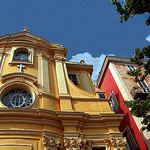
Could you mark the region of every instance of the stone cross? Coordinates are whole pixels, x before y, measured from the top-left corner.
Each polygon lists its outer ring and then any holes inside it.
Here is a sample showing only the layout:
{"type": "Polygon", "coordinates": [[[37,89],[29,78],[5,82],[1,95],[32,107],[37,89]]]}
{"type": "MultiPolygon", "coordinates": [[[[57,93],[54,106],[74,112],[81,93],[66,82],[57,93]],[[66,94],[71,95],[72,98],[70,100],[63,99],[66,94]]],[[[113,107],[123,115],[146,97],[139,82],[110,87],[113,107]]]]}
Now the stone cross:
{"type": "Polygon", "coordinates": [[[25,67],[26,66],[21,64],[16,66],[21,69],[20,70],[19,72],[22,73],[22,69],[25,68],[25,67]]]}
{"type": "Polygon", "coordinates": [[[29,32],[29,27],[28,29],[26,25],[22,31],[23,32],[29,32]]]}

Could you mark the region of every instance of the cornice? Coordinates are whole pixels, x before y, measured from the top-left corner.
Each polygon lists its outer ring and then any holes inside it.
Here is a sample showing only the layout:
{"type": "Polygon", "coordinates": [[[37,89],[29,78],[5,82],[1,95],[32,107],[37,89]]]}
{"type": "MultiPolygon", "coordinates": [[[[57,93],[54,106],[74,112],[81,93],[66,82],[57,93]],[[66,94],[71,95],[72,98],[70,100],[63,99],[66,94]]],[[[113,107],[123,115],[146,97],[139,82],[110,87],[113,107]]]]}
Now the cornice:
{"type": "Polygon", "coordinates": [[[97,82],[98,86],[99,86],[102,79],[108,67],[109,63],[113,62],[113,63],[117,62],[118,63],[124,63],[133,64],[130,60],[130,58],[121,57],[111,56],[106,56],[102,66],[99,73],[97,80],[97,82]]]}
{"type": "Polygon", "coordinates": [[[104,102],[108,102],[109,100],[105,98],[95,98],[97,97],[93,98],[90,97],[90,100],[89,98],[81,97],[71,97],[72,100],[76,100],[85,101],[95,101],[104,102]]]}
{"type": "Polygon", "coordinates": [[[109,113],[107,114],[100,114],[100,116],[102,119],[103,120],[106,122],[109,121],[107,122],[114,121],[116,121],[114,122],[119,121],[119,122],[123,119],[124,115],[125,114],[116,114],[110,113],[112,114],[109,113]]]}
{"type": "MultiPolygon", "coordinates": [[[[40,139],[37,137],[42,135],[42,131],[32,130],[23,129],[25,130],[20,130],[14,129],[16,130],[11,129],[7,130],[3,129],[1,130],[0,131],[0,135],[8,135],[9,136],[14,135],[12,136],[17,135],[20,136],[25,135],[29,136],[30,134],[30,136],[33,135],[36,136],[31,138],[33,139],[40,139]]],[[[19,140],[21,138],[19,137],[18,137],[19,140]]],[[[17,136],[16,137],[17,140],[17,136]]]]}
{"type": "Polygon", "coordinates": [[[69,62],[65,62],[68,69],[76,69],[81,70],[79,69],[83,70],[87,70],[90,74],[91,75],[93,71],[93,65],[88,65],[80,63],[69,62]]]}
{"type": "MultiPolygon", "coordinates": [[[[70,112],[54,111],[43,109],[37,108],[39,109],[33,109],[9,108],[0,108],[0,117],[1,117],[4,119],[5,116],[10,117],[14,116],[19,118],[20,117],[26,117],[44,118],[43,121],[44,122],[47,124],[48,124],[48,119],[52,120],[52,124],[58,124],[59,127],[62,125],[60,124],[69,125],[73,124],[77,126],[82,126],[83,124],[83,123],[87,122],[87,124],[84,124],[86,128],[87,127],[91,127],[89,126],[93,124],[91,123],[97,123],[92,125],[99,126],[103,127],[103,123],[105,123],[106,126],[118,126],[118,125],[123,118],[124,115],[122,114],[109,114],[91,115],[87,114],[83,112],[70,112]],[[61,123],[58,122],[62,121],[61,122],[61,123]]],[[[27,118],[26,121],[30,121],[31,120],[27,118]]],[[[36,123],[36,118],[35,121],[36,123]]]]}

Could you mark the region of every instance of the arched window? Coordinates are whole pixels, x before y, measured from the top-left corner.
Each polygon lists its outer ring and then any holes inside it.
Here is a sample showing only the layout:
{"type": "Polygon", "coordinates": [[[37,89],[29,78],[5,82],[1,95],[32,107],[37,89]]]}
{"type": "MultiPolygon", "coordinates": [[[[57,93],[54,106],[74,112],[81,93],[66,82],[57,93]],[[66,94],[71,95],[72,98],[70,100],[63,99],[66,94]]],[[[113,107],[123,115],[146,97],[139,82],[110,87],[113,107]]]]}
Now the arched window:
{"type": "Polygon", "coordinates": [[[29,54],[27,49],[25,48],[19,48],[15,50],[13,60],[16,61],[24,61],[28,62],[29,60],[29,54]]]}

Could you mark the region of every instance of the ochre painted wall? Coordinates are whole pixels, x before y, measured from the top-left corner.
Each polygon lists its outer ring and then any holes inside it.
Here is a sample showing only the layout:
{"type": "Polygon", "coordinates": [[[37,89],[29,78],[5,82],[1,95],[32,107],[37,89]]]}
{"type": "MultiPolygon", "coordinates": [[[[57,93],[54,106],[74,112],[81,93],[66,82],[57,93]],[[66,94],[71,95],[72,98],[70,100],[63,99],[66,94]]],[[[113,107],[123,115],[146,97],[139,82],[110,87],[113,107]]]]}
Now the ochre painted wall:
{"type": "MultiPolygon", "coordinates": [[[[18,69],[17,65],[14,64],[10,65],[9,64],[10,59],[10,55],[6,55],[6,56],[2,72],[2,75],[5,75],[10,73],[19,72],[19,67],[18,69]]],[[[33,66],[31,66],[25,65],[27,66],[23,69],[22,70],[23,73],[25,73],[38,77],[38,59],[36,55],[34,58],[34,62],[33,66]]]]}

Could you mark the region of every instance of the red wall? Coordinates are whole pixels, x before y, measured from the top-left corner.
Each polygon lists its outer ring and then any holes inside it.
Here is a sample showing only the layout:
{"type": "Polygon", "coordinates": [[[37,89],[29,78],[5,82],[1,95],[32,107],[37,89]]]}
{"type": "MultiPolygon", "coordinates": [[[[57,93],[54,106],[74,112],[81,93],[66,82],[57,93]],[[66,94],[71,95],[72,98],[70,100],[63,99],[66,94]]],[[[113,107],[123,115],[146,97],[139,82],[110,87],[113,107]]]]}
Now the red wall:
{"type": "Polygon", "coordinates": [[[130,113],[128,108],[123,104],[123,100],[124,100],[120,91],[111,73],[109,69],[107,69],[101,82],[100,86],[100,90],[102,91],[106,91],[106,95],[108,99],[112,90],[113,91],[118,101],[120,106],[118,112],[119,113],[123,113],[124,115],[124,117],[121,123],[119,128],[121,132],[123,132],[127,125],[128,126],[129,126],[133,135],[137,142],[141,150],[147,150],[147,147],[139,130],[131,114],[130,113]]]}

